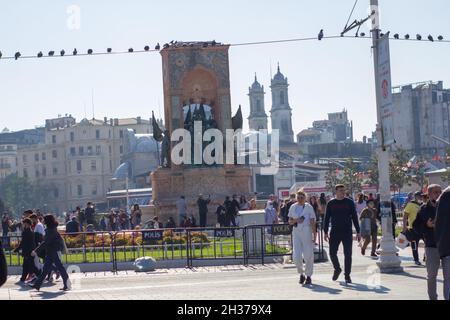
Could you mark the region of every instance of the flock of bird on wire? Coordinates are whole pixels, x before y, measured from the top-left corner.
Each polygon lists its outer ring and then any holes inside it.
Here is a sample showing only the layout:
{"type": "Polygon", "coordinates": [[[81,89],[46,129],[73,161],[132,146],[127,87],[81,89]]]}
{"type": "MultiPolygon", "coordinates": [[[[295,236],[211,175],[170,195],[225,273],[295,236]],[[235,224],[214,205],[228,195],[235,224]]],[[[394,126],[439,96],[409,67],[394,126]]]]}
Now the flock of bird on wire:
{"type": "MultiPolygon", "coordinates": [[[[178,41],[172,41],[163,45],[164,49],[168,48],[172,46],[177,47],[179,43],[178,41]]],[[[202,47],[214,46],[217,44],[215,40],[211,42],[204,42],[202,47]]],[[[318,35],[318,40],[322,40],[324,37],[324,32],[322,28],[318,35]]],[[[21,57],[21,53],[17,51],[14,55],[14,59],[17,60],[21,57]]],[[[161,50],[161,46],[158,42],[154,48],[155,52],[161,50]]],[[[40,58],[44,57],[44,53],[40,50],[35,57],[40,58]]],[[[411,40],[411,35],[407,34],[402,38],[405,40],[411,40]]],[[[55,56],[55,51],[49,51],[47,55],[49,57],[55,56]]],[[[91,55],[95,53],[92,49],[88,49],[86,54],[91,55]]],[[[429,34],[428,39],[429,41],[434,42],[435,40],[433,36],[429,34]]],[[[185,47],[188,46],[194,46],[194,44],[181,43],[181,46],[185,47]]],[[[75,47],[72,52],[73,57],[79,53],[75,47]]],[[[60,56],[64,56],[67,52],[65,50],[61,50],[59,53],[60,56]]],[[[423,37],[419,34],[416,35],[416,40],[421,41],[423,37]]],[[[398,40],[400,39],[400,35],[396,33],[393,37],[394,39],[398,40]]],[[[444,40],[444,36],[440,35],[437,38],[437,40],[442,41],[444,40]]],[[[148,45],[144,47],[144,51],[150,51],[150,47],[148,45]]],[[[106,53],[113,53],[112,48],[107,48],[106,53]]],[[[129,48],[128,50],[129,54],[134,52],[134,48],[129,48]]],[[[359,34],[360,37],[364,37],[367,35],[363,32],[359,34]]],[[[2,53],[0,50],[0,58],[2,58],[2,53]]],[[[381,37],[385,34],[381,33],[380,35],[381,37]]],[[[355,36],[358,37],[358,34],[355,36]]]]}

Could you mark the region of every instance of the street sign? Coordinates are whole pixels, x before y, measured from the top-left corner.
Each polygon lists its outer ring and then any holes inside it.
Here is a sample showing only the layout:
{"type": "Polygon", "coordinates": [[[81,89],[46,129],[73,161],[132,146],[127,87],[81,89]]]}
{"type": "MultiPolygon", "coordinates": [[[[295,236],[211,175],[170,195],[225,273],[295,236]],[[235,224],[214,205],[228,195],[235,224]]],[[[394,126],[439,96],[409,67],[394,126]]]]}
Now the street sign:
{"type": "Polygon", "coordinates": [[[292,232],[292,227],[289,225],[273,225],[272,227],[271,234],[274,235],[290,235],[292,232]]]}
{"type": "Polygon", "coordinates": [[[149,243],[147,242],[161,240],[163,239],[163,230],[151,230],[149,231],[143,231],[142,234],[142,239],[144,243],[149,243]]]}
{"type": "Polygon", "coordinates": [[[235,230],[233,229],[215,229],[214,232],[214,237],[217,238],[227,238],[234,237],[235,235],[235,230]]]}
{"type": "Polygon", "coordinates": [[[378,40],[378,61],[377,70],[378,76],[377,91],[380,108],[380,119],[383,132],[382,141],[382,146],[385,147],[395,143],[394,131],[393,110],[392,86],[391,77],[390,52],[389,43],[389,33],[388,33],[378,40]]]}

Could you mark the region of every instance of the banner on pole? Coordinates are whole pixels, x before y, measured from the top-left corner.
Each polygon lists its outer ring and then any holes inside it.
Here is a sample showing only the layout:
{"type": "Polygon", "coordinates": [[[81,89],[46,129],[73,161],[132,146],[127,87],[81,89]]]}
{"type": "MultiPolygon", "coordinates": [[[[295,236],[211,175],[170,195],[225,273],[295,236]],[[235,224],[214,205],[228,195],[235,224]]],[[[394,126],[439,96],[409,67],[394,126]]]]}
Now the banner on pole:
{"type": "Polygon", "coordinates": [[[390,58],[389,37],[389,32],[378,40],[378,61],[377,70],[378,76],[377,91],[379,96],[378,99],[380,106],[380,111],[382,131],[382,146],[385,147],[395,143],[394,133],[393,104],[392,91],[390,58]]]}

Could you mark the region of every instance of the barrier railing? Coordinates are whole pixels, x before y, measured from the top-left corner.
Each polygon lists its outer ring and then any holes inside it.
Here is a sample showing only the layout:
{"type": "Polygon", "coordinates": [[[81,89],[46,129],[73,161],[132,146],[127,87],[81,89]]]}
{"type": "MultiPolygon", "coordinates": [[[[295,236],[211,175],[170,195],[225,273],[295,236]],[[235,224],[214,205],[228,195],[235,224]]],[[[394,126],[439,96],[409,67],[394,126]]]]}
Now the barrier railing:
{"type": "MultiPolygon", "coordinates": [[[[157,260],[186,260],[187,267],[193,267],[193,261],[225,259],[248,264],[250,259],[260,259],[263,264],[268,257],[283,257],[292,255],[292,237],[290,227],[284,223],[276,225],[261,225],[226,228],[216,228],[158,229],[105,232],[90,232],[62,234],[67,248],[67,253],[63,255],[63,263],[68,264],[95,263],[110,263],[113,271],[118,269],[117,264],[121,262],[131,262],[140,257],[149,256],[157,260]]],[[[23,259],[19,253],[13,252],[21,240],[21,235],[12,235],[1,238],[8,266],[22,266],[23,259]]],[[[323,259],[323,234],[319,232],[319,256],[323,259]]]]}

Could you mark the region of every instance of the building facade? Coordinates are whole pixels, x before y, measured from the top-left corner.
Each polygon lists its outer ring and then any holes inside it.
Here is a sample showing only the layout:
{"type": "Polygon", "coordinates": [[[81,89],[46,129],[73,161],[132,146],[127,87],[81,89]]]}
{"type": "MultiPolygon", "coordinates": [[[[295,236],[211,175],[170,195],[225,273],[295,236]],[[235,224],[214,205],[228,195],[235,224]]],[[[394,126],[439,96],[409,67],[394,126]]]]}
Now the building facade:
{"type": "Polygon", "coordinates": [[[152,130],[151,121],[138,118],[93,120],[83,119],[78,123],[73,119],[52,119],[46,121],[45,139],[43,143],[19,147],[17,151],[17,172],[20,177],[27,177],[32,182],[45,183],[51,190],[47,207],[54,212],[58,213],[74,209],[78,206],[83,206],[89,201],[97,203],[105,202],[107,192],[111,191],[111,179],[115,170],[120,164],[125,151],[125,141],[127,137],[127,129],[131,129],[140,134],[149,134],[152,130]]]}
{"type": "Polygon", "coordinates": [[[450,140],[450,89],[444,89],[442,80],[438,82],[426,82],[406,85],[394,88],[393,98],[394,110],[393,115],[394,119],[393,124],[393,131],[396,142],[396,146],[411,152],[417,155],[427,155],[432,156],[437,154],[441,155],[445,153],[446,144],[434,139],[433,135],[446,140],[450,140]]]}

